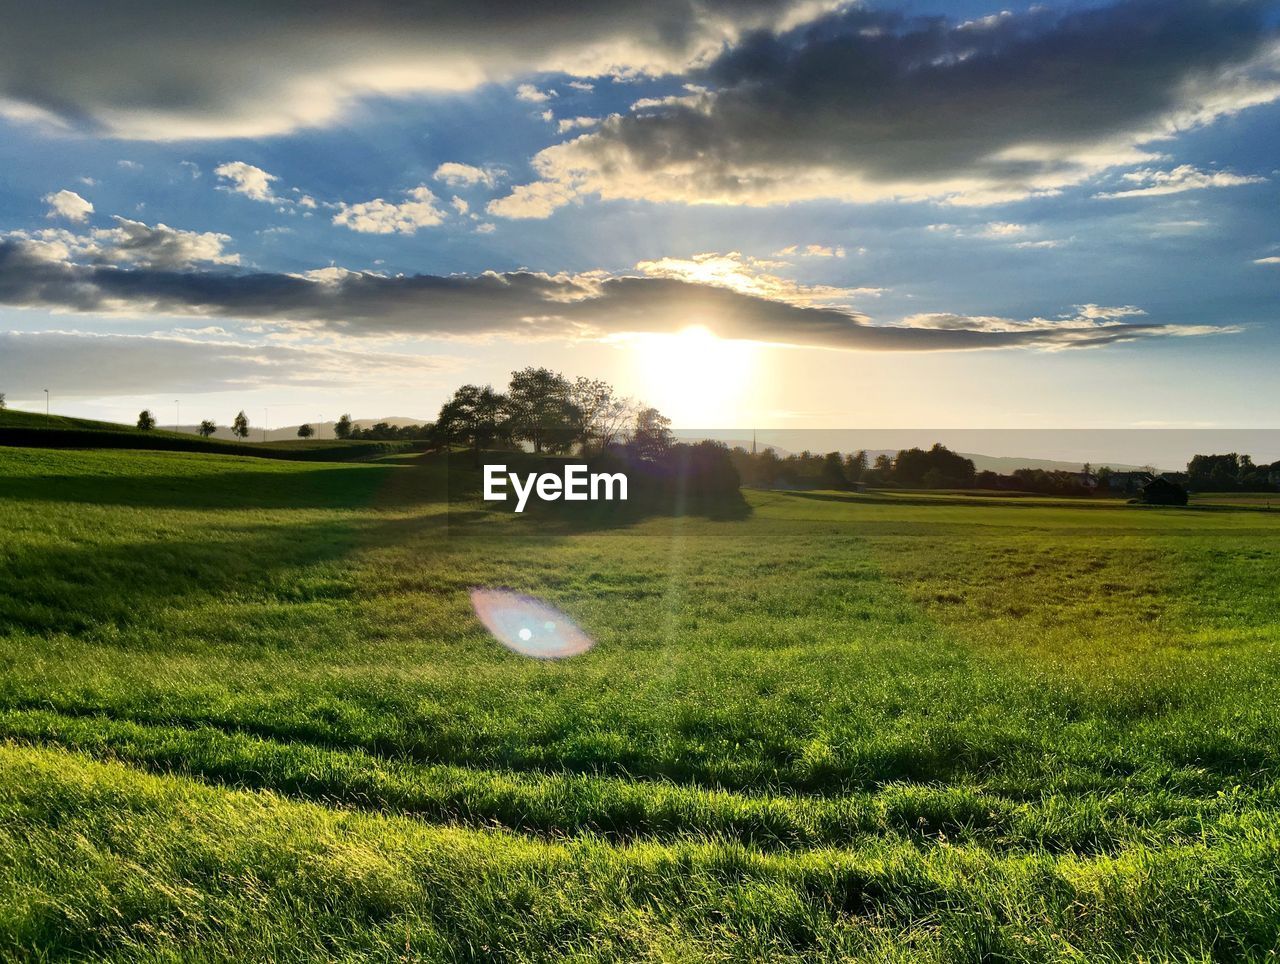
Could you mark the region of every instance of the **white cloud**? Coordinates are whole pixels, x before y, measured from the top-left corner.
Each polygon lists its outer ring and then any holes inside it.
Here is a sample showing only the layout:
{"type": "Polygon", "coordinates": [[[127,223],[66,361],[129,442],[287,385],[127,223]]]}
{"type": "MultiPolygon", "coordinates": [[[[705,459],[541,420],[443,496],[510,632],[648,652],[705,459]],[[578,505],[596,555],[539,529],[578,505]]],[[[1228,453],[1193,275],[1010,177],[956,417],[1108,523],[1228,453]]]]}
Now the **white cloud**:
{"type": "Polygon", "coordinates": [[[748,257],[739,252],[718,253],[709,251],[686,258],[669,257],[639,262],[635,268],[647,277],[672,279],[727,288],[739,293],[800,306],[827,305],[848,305],[854,298],[880,295],[884,289],[868,287],[855,288],[803,284],[771,273],[777,268],[784,267],[786,263],[748,257]]]}
{"type": "Polygon", "coordinates": [[[225,245],[232,239],[224,234],[176,229],[162,223],[153,226],[115,215],[115,227],[92,230],[85,235],[62,229],[50,229],[34,232],[11,232],[8,237],[26,242],[43,260],[56,261],[72,259],[98,264],[127,265],[168,270],[184,269],[198,263],[233,265],[240,264],[239,255],[225,251],[225,245]]]}
{"type": "Polygon", "coordinates": [[[786,257],[794,256],[805,257],[832,258],[843,258],[847,255],[844,246],[831,246],[811,243],[804,245],[789,245],[775,252],[775,256],[786,257]]]}
{"type": "Polygon", "coordinates": [[[567,85],[571,88],[583,92],[592,92],[594,89],[594,84],[584,81],[570,80],[567,85]]]}
{"type": "Polygon", "coordinates": [[[1273,264],[1280,265],[1280,256],[1270,256],[1258,259],[1255,259],[1253,263],[1259,265],[1271,265],[1273,264]]]}
{"type": "Polygon", "coordinates": [[[497,172],[479,167],[457,162],[445,162],[438,166],[433,175],[434,179],[442,182],[451,187],[471,186],[479,184],[491,187],[496,184],[498,177],[497,172]]]}
{"type": "Polygon", "coordinates": [[[532,84],[526,83],[522,83],[517,88],[516,96],[519,100],[532,103],[544,103],[553,97],[557,96],[555,90],[547,91],[541,90],[532,84]]]}
{"type": "Polygon", "coordinates": [[[1226,171],[1202,171],[1187,163],[1168,171],[1146,168],[1124,174],[1121,179],[1126,182],[1138,186],[1118,191],[1095,194],[1098,199],[1109,199],[1166,195],[1196,190],[1265,183],[1268,179],[1260,176],[1242,175],[1226,171]]]}
{"type": "Polygon", "coordinates": [[[496,230],[496,226],[492,223],[488,222],[484,222],[477,225],[475,229],[476,233],[481,234],[488,234],[492,233],[496,230]]]}
{"type": "Polygon", "coordinates": [[[597,126],[600,122],[600,118],[585,116],[580,116],[571,118],[563,118],[558,121],[557,129],[559,133],[565,133],[577,129],[584,129],[597,126]]]}
{"type": "Polygon", "coordinates": [[[342,203],[332,220],[334,224],[344,226],[361,233],[388,234],[394,233],[413,234],[420,228],[434,226],[443,222],[447,214],[437,205],[438,199],[429,188],[421,185],[406,192],[406,201],[396,204],[377,198],[370,201],[353,204],[342,203]]]}
{"type": "Polygon", "coordinates": [[[459,215],[466,215],[470,209],[470,205],[465,199],[458,196],[454,196],[449,203],[459,215]]]}
{"type": "Polygon", "coordinates": [[[515,187],[508,196],[490,201],[485,208],[489,214],[510,219],[539,219],[548,217],[556,210],[580,197],[571,186],[554,181],[536,181],[529,184],[515,187]]]}
{"type": "Polygon", "coordinates": [[[214,169],[214,173],[228,183],[225,188],[255,200],[273,202],[277,200],[270,185],[279,178],[262,169],[242,161],[223,163],[214,169]]]}
{"type": "Polygon", "coordinates": [[[49,205],[48,218],[56,218],[60,217],[73,222],[85,222],[94,211],[93,204],[75,192],[64,189],[45,196],[43,200],[49,205]]]}

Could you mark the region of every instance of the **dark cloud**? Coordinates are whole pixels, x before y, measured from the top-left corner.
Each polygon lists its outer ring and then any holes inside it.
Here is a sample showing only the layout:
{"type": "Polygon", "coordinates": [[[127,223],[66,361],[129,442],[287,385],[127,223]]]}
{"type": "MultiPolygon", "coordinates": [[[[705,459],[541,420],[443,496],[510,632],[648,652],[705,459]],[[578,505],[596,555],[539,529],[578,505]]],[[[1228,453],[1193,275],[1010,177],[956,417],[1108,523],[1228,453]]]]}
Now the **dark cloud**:
{"type": "Polygon", "coordinates": [[[1064,12],[1041,8],[959,24],[939,18],[909,18],[855,9],[782,36],[760,32],[733,46],[696,78],[702,89],[610,119],[599,131],[547,149],[534,160],[544,180],[495,203],[494,214],[537,217],[577,194],[662,200],[767,203],[823,196],[869,201],[885,197],[950,196],[963,203],[1008,199],[1071,184],[1109,166],[1143,159],[1140,147],[1165,134],[1280,96],[1276,32],[1265,23],[1265,0],[1130,0],[1108,6],[1064,12]]]}
{"type": "Polygon", "coordinates": [[[846,308],[808,306],[672,278],[587,275],[550,275],[526,271],[465,276],[385,276],[326,268],[307,276],[114,268],[55,260],[30,241],[0,242],[0,304],[82,312],[208,316],[260,322],[312,324],[326,331],[347,335],[392,334],[414,336],[596,337],[624,333],[671,333],[699,324],[724,337],[791,345],[857,350],[930,351],[1025,347],[1056,348],[1097,346],[1143,338],[1216,333],[1227,329],[1123,321],[1137,309],[1123,309],[1120,317],[1095,307],[1066,319],[1021,321],[983,318],[980,323],[934,315],[897,325],[871,325],[863,315],[846,308]]]}
{"type": "Polygon", "coordinates": [[[214,3],[174,3],[169,0],[60,0],[56,3],[6,3],[0,41],[0,99],[80,125],[99,126],[115,134],[160,139],[194,136],[255,136],[331,119],[349,98],[366,94],[462,89],[539,70],[563,70],[584,74],[621,70],[677,70],[749,29],[784,23],[798,5],[810,11],[821,6],[796,0],[653,0],[601,3],[596,0],[548,0],[514,3],[503,0],[445,0],[428,3],[405,0],[224,0],[214,3]]]}

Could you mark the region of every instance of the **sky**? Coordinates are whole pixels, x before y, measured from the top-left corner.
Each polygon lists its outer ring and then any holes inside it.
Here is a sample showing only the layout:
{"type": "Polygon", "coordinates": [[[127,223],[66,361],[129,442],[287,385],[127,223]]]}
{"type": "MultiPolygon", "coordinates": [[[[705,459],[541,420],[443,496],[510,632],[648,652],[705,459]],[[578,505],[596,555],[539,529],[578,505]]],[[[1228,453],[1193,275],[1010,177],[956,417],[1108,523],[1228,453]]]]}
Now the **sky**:
{"type": "Polygon", "coordinates": [[[1280,428],[1280,319],[1280,10],[1258,0],[1139,0],[1069,3],[650,0],[646,2],[312,2],[185,4],[15,3],[0,37],[0,388],[12,407],[53,411],[130,422],[147,407],[165,424],[249,413],[253,424],[399,416],[428,419],[460,383],[504,385],[511,370],[533,364],[600,378],[666,412],[680,428],[1280,428]]]}

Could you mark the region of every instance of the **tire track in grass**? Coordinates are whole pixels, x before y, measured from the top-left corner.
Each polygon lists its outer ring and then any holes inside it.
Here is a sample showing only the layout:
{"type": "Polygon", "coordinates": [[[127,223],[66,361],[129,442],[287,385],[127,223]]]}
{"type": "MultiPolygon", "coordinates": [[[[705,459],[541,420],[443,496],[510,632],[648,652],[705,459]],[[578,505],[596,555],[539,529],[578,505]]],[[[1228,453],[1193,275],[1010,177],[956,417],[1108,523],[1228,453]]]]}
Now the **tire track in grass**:
{"type": "Polygon", "coordinates": [[[0,712],[0,737],[24,745],[58,747],[99,759],[119,761],[158,774],[176,773],[218,784],[261,789],[332,806],[406,814],[430,822],[476,827],[495,826],[544,837],[595,835],[615,841],[701,837],[730,840],[765,850],[854,846],[873,837],[901,838],[927,847],[950,842],[979,844],[994,851],[1116,853],[1135,845],[1161,845],[1234,835],[1245,813],[1274,803],[1275,794],[1241,794],[1204,801],[1163,794],[1053,796],[1034,802],[1019,801],[974,787],[890,785],[876,792],[824,797],[789,794],[745,794],[656,782],[576,775],[535,775],[449,766],[426,766],[349,751],[330,751],[217,730],[158,727],[100,717],[68,717],[45,711],[0,712]]]}

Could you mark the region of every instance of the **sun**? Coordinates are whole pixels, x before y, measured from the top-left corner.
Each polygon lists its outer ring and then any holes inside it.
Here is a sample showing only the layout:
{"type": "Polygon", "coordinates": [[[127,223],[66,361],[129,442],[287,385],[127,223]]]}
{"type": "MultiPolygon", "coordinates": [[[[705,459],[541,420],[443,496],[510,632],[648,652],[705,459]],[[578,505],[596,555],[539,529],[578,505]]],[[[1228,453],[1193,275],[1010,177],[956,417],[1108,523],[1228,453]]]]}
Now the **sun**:
{"type": "Polygon", "coordinates": [[[702,325],[692,325],[673,335],[637,335],[630,346],[636,378],[642,399],[660,410],[681,428],[720,428],[741,427],[750,400],[748,396],[757,364],[758,346],[751,342],[721,339],[702,325]]]}

